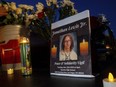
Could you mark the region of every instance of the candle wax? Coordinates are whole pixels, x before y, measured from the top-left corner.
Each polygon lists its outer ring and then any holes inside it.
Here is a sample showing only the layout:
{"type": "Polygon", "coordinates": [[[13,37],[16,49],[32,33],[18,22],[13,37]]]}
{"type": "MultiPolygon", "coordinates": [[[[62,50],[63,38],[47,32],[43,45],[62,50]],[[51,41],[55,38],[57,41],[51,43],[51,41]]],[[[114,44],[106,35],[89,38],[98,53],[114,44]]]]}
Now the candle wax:
{"type": "Polygon", "coordinates": [[[104,80],[103,78],[103,87],[116,87],[116,80],[115,78],[113,82],[111,82],[107,79],[109,78],[105,78],[104,80]]]}

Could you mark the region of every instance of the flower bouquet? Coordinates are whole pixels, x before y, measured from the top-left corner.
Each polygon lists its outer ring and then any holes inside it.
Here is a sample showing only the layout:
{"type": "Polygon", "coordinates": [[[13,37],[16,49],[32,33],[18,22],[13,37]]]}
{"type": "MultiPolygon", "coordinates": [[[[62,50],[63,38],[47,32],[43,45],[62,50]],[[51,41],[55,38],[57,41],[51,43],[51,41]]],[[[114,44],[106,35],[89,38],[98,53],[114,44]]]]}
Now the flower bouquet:
{"type": "Polygon", "coordinates": [[[18,5],[14,2],[5,2],[5,4],[1,3],[0,2],[0,7],[4,7],[6,9],[7,13],[8,14],[4,16],[0,16],[0,26],[11,24],[17,25],[16,24],[24,25],[29,31],[29,32],[33,32],[36,33],[44,39],[49,40],[51,37],[51,23],[53,23],[54,22],[62,19],[68,17],[77,13],[77,11],[78,10],[74,9],[74,3],[69,0],[64,0],[60,1],[54,0],[46,0],[46,5],[42,4],[44,3],[39,2],[35,5],[35,9],[34,10],[34,6],[24,4],[20,4],[18,5]]]}

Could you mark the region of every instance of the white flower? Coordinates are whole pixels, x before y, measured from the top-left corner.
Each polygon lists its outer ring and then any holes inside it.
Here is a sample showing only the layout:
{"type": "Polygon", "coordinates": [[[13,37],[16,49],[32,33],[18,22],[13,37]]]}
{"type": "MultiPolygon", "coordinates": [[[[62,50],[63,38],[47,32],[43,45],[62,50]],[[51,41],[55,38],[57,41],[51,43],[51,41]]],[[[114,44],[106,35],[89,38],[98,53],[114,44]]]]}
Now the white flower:
{"type": "Polygon", "coordinates": [[[46,2],[47,6],[51,6],[51,4],[52,0],[46,0],[46,2]]]}
{"type": "Polygon", "coordinates": [[[50,2],[46,2],[47,4],[47,6],[51,6],[51,3],[50,2]]]}
{"type": "Polygon", "coordinates": [[[27,9],[28,7],[28,6],[24,4],[21,4],[17,6],[23,9],[27,9]]]}
{"type": "Polygon", "coordinates": [[[12,15],[17,19],[18,19],[18,15],[14,14],[12,15]]]}
{"type": "Polygon", "coordinates": [[[5,4],[3,5],[7,12],[9,9],[9,8],[7,4],[5,4]]]}
{"type": "Polygon", "coordinates": [[[34,19],[35,17],[35,15],[28,15],[28,19],[34,19]]]}
{"type": "Polygon", "coordinates": [[[57,0],[46,0],[46,2],[47,6],[51,6],[52,2],[54,4],[57,4],[57,0]]]}
{"type": "Polygon", "coordinates": [[[15,2],[11,2],[10,4],[10,8],[13,10],[16,10],[17,6],[16,8],[16,3],[15,2]]]}
{"type": "Polygon", "coordinates": [[[66,5],[74,7],[74,3],[69,0],[64,0],[63,3],[64,1],[63,6],[65,6],[66,5]]]}
{"type": "Polygon", "coordinates": [[[29,5],[28,4],[28,9],[33,10],[35,8],[33,6],[29,5]]]}
{"type": "Polygon", "coordinates": [[[46,0],[46,2],[52,2],[54,0],[46,0]]]}
{"type": "MultiPolygon", "coordinates": [[[[8,4],[3,4],[3,7],[7,10],[5,11],[9,11],[10,3],[6,2],[8,4]]],[[[1,3],[1,5],[2,5],[2,4],[1,3]]]]}
{"type": "Polygon", "coordinates": [[[57,0],[52,0],[53,4],[57,4],[57,0]]]}
{"type": "Polygon", "coordinates": [[[72,14],[73,13],[77,14],[78,13],[76,9],[73,8],[72,10],[72,14]]]}
{"type": "Polygon", "coordinates": [[[16,10],[16,14],[22,14],[22,9],[21,8],[17,8],[16,10]]]}
{"type": "Polygon", "coordinates": [[[38,13],[42,12],[44,8],[44,5],[41,3],[39,1],[37,5],[36,3],[37,13],[38,13]]]}

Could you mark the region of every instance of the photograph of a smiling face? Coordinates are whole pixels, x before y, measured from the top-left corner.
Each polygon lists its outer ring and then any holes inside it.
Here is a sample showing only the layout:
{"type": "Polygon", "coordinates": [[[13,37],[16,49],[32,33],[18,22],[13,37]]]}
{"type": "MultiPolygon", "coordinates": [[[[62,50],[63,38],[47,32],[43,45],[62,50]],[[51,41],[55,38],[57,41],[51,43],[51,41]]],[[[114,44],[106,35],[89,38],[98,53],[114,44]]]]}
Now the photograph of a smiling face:
{"type": "Polygon", "coordinates": [[[65,52],[70,52],[72,50],[74,42],[73,44],[73,41],[72,36],[68,34],[64,36],[62,43],[62,50],[67,51],[65,52]]]}
{"type": "Polygon", "coordinates": [[[76,50],[77,46],[77,40],[74,39],[76,38],[74,34],[75,33],[67,33],[69,34],[62,35],[60,38],[60,52],[59,53],[60,61],[67,60],[77,60],[77,48],[76,50]]]}

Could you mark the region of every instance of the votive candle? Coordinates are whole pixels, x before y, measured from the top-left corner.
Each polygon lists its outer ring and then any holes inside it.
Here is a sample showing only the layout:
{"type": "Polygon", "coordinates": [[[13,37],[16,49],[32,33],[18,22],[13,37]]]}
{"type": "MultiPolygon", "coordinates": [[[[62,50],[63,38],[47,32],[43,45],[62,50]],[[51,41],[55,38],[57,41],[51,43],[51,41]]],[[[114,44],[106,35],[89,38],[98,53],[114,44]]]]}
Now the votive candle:
{"type": "Polygon", "coordinates": [[[103,87],[116,87],[116,80],[113,76],[112,73],[109,73],[109,74],[108,78],[103,79],[103,87]]]}
{"type": "Polygon", "coordinates": [[[15,71],[11,68],[7,70],[7,74],[13,74],[14,72],[15,71]]]}

